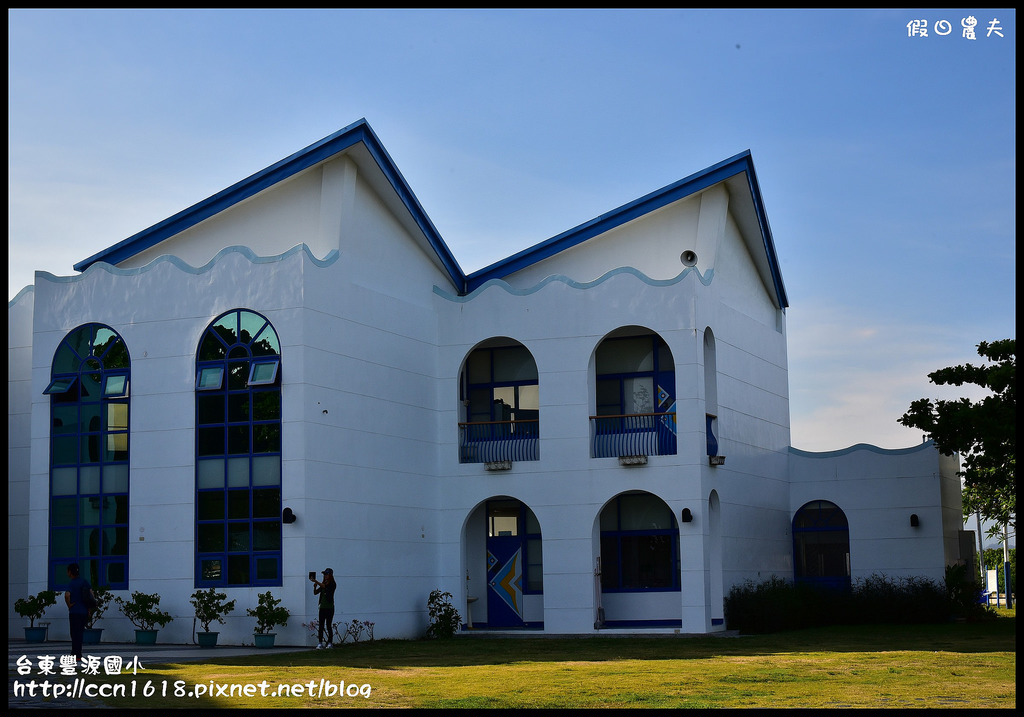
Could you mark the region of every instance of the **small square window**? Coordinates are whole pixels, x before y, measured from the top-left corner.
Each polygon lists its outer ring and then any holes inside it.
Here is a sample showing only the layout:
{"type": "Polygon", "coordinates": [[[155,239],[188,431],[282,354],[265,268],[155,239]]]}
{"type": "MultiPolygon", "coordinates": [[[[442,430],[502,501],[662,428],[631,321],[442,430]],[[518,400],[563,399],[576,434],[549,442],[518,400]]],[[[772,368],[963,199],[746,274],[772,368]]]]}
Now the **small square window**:
{"type": "Polygon", "coordinates": [[[259,385],[269,385],[275,382],[279,365],[279,361],[275,360],[273,361],[265,361],[253,362],[250,371],[248,382],[248,386],[259,385]]]}
{"type": "Polygon", "coordinates": [[[223,384],[224,370],[223,366],[209,366],[200,368],[197,375],[196,390],[202,391],[209,390],[219,390],[223,384]]]}
{"type": "Polygon", "coordinates": [[[53,379],[44,391],[44,395],[61,394],[66,393],[74,384],[78,377],[65,377],[53,379]]]}

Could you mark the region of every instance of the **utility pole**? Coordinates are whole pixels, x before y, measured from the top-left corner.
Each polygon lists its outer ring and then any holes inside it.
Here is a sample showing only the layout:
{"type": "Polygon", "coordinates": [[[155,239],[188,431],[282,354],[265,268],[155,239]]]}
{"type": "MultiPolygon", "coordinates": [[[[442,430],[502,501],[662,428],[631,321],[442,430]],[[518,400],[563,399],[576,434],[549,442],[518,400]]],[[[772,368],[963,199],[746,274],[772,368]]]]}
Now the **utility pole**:
{"type": "Polygon", "coordinates": [[[1008,529],[1007,524],[1004,524],[1003,539],[1004,565],[1004,582],[1006,597],[1006,605],[1007,609],[1013,608],[1012,599],[1011,572],[1011,565],[1009,557],[1008,538],[1008,529]]]}

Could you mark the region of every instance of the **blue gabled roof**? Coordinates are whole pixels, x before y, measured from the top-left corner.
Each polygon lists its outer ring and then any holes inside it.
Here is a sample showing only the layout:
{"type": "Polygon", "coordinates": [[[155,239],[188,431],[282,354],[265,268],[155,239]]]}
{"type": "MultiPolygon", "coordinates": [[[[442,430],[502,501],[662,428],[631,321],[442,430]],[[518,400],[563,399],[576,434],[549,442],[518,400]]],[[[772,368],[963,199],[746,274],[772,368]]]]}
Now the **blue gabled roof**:
{"type": "Polygon", "coordinates": [[[466,276],[466,293],[470,292],[492,279],[500,279],[673,202],[699,192],[745,171],[748,185],[757,217],[777,300],[781,308],[789,305],[782,280],[774,245],[750,154],[748,150],[602,215],[498,262],[466,276]]]}
{"type": "Polygon", "coordinates": [[[96,262],[117,264],[286,179],[359,143],[364,145],[431,246],[454,284],[465,295],[492,279],[499,279],[675,201],[694,194],[736,175],[744,172],[759,225],[767,261],[779,306],[786,307],[788,303],[768,222],[749,150],[636,200],[469,275],[464,274],[448,247],[427,215],[404,178],[365,119],[360,120],[198,203],[74,265],[75,270],[83,271],[96,262]]]}
{"type": "Polygon", "coordinates": [[[398,169],[365,119],[360,120],[198,203],[74,265],[75,270],[83,271],[96,262],[117,264],[282,181],[359,143],[365,146],[432,247],[455,285],[461,290],[464,286],[465,275],[398,169]]]}

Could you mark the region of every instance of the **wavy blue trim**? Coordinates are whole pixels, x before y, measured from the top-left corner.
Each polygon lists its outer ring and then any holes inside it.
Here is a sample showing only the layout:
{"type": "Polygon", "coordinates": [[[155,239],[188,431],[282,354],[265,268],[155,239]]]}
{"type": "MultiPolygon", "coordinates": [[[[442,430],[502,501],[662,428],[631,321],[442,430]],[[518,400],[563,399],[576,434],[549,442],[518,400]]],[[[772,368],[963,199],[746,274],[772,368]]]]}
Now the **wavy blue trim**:
{"type": "Polygon", "coordinates": [[[14,298],[9,301],[9,309],[13,307],[17,303],[26,295],[29,293],[34,293],[35,289],[34,285],[28,285],[21,290],[14,298]]]}
{"type": "Polygon", "coordinates": [[[679,283],[691,272],[695,273],[703,285],[709,286],[713,280],[714,268],[709,269],[702,275],[696,267],[687,267],[674,278],[661,280],[652,278],[635,268],[626,266],[611,270],[595,280],[587,282],[579,282],[561,274],[552,274],[533,286],[525,289],[516,289],[503,279],[494,278],[489,280],[465,296],[457,296],[435,285],[434,293],[450,301],[464,303],[474,298],[491,286],[496,286],[515,296],[526,296],[537,292],[552,282],[559,281],[572,288],[583,290],[592,288],[615,276],[625,274],[631,275],[652,286],[665,287],[679,283]]]}
{"type": "Polygon", "coordinates": [[[239,245],[223,248],[205,265],[195,268],[178,257],[171,255],[162,255],[142,267],[122,269],[105,262],[97,262],[90,265],[85,271],[78,275],[61,277],[42,271],[37,272],[41,277],[56,283],[68,283],[80,280],[97,270],[102,270],[116,276],[133,276],[148,272],[161,263],[168,262],[184,272],[198,275],[207,272],[225,256],[231,253],[240,253],[255,264],[275,263],[283,260],[303,250],[314,266],[324,268],[336,262],[340,256],[339,250],[333,249],[322,260],[316,258],[306,244],[299,244],[281,254],[272,256],[259,256],[248,247],[239,245]]]}
{"type": "Polygon", "coordinates": [[[803,457],[816,458],[821,458],[834,457],[849,454],[855,451],[866,450],[883,455],[900,455],[914,453],[930,448],[936,448],[934,441],[929,440],[919,445],[900,449],[885,449],[869,444],[859,443],[846,448],[832,451],[819,452],[805,451],[790,446],[789,451],[791,454],[803,457]]]}

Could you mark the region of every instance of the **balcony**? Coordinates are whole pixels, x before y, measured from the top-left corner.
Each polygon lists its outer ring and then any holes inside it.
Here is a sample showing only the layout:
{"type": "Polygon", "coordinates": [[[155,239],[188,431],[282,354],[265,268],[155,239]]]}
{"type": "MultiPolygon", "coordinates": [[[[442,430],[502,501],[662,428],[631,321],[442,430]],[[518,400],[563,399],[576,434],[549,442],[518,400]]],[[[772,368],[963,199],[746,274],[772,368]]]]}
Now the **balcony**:
{"type": "Polygon", "coordinates": [[[522,461],[535,461],[539,459],[539,419],[496,421],[459,423],[459,447],[460,463],[492,463],[522,461]]]}
{"type": "Polygon", "coordinates": [[[591,416],[592,456],[596,458],[607,457],[665,455],[675,455],[677,451],[677,440],[675,430],[675,412],[591,416]]]}

